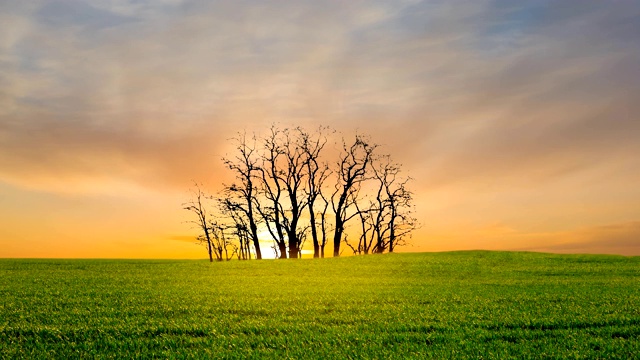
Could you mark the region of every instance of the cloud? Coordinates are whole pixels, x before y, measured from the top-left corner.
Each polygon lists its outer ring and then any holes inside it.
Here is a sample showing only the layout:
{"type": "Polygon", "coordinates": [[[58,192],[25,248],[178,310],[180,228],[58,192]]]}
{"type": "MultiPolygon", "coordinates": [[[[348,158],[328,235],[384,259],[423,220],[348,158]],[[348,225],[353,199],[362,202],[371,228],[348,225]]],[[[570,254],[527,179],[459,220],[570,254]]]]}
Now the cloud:
{"type": "Polygon", "coordinates": [[[219,165],[221,154],[217,144],[210,141],[209,134],[215,133],[216,129],[203,126],[202,131],[172,136],[159,136],[126,128],[107,128],[89,125],[81,122],[67,121],[64,127],[61,123],[40,121],[37,125],[31,124],[15,124],[1,133],[5,152],[0,153],[0,168],[10,170],[0,173],[0,179],[13,184],[44,190],[50,187],[57,190],[66,188],[65,192],[81,191],[83,182],[91,183],[104,182],[110,186],[124,179],[144,188],[164,188],[176,186],[184,188],[189,185],[189,179],[210,179],[219,165]]]}
{"type": "MultiPolygon", "coordinates": [[[[586,3],[570,13],[565,2],[553,2],[529,16],[525,24],[518,24],[517,16],[508,27],[497,33],[477,36],[488,31],[494,23],[482,23],[459,50],[459,58],[441,71],[451,79],[446,84],[452,94],[449,114],[438,115],[440,128],[433,130],[425,148],[434,153],[433,164],[425,172],[433,185],[462,181],[476,182],[484,178],[500,179],[504,182],[521,182],[524,174],[533,182],[549,180],[581,169],[600,166],[611,159],[623,158],[631,164],[638,164],[632,154],[640,149],[640,143],[634,135],[640,131],[640,125],[635,115],[640,110],[636,96],[640,77],[638,69],[640,49],[628,42],[640,29],[627,15],[638,12],[638,7],[627,3],[618,7],[586,3]]],[[[418,129],[422,120],[416,120],[418,129]]]]}
{"type": "MultiPolygon", "coordinates": [[[[555,234],[548,234],[542,238],[546,237],[542,244],[525,247],[519,250],[527,250],[549,252],[572,253],[600,253],[619,254],[635,256],[640,256],[640,221],[632,221],[630,222],[618,223],[580,229],[574,231],[555,234]]],[[[539,235],[530,235],[531,238],[542,237],[539,235]]]]}
{"type": "Polygon", "coordinates": [[[274,1],[269,3],[244,1],[220,2],[180,1],[148,2],[115,0],[98,4],[80,1],[30,2],[3,5],[0,61],[0,148],[1,178],[14,184],[46,188],[59,179],[75,178],[90,182],[108,178],[135,183],[182,187],[191,178],[211,177],[219,169],[218,158],[226,152],[225,141],[237,129],[258,130],[273,122],[296,124],[329,124],[343,130],[366,129],[412,170],[422,189],[450,186],[472,187],[489,179],[505,187],[551,180],[616,161],[637,167],[639,122],[640,50],[636,44],[640,29],[636,21],[640,5],[623,1],[612,5],[596,1],[570,2],[439,1],[357,2],[274,1]]]}
{"type": "MultiPolygon", "coordinates": [[[[438,228],[438,223],[432,224],[423,232],[421,240],[415,243],[413,249],[432,251],[467,250],[483,249],[488,250],[527,251],[558,253],[573,253],[616,254],[630,256],[640,256],[640,221],[634,221],[615,222],[603,225],[574,227],[555,231],[551,225],[541,229],[533,229],[529,226],[516,226],[502,222],[491,223],[483,225],[463,224],[459,223],[452,228],[438,228]]],[[[544,221],[536,217],[535,222],[544,221]]]]}
{"type": "Polygon", "coordinates": [[[186,242],[195,244],[198,243],[197,236],[191,235],[171,235],[173,236],[168,236],[168,239],[182,242],[186,242]]]}

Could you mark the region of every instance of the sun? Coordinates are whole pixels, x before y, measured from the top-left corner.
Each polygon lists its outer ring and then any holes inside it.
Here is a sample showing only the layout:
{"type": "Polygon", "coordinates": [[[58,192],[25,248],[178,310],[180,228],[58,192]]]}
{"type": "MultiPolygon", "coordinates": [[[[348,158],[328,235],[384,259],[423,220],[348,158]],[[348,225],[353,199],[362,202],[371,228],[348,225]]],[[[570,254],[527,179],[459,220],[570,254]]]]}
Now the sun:
{"type": "MultiPolygon", "coordinates": [[[[259,241],[262,255],[262,259],[274,259],[278,258],[276,252],[277,246],[271,235],[267,229],[265,229],[258,232],[259,241]]],[[[313,257],[313,250],[302,248],[301,253],[303,258],[309,258],[313,257]]],[[[308,243],[304,245],[309,245],[308,243]]]]}

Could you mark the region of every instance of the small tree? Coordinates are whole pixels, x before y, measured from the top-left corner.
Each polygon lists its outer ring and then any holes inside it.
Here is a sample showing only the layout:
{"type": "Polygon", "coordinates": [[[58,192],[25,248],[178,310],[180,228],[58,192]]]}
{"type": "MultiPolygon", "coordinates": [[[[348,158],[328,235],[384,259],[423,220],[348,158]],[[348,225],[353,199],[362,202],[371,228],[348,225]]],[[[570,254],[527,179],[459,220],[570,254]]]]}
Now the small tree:
{"type": "Polygon", "coordinates": [[[350,211],[359,199],[359,193],[362,182],[368,179],[370,167],[374,152],[378,145],[371,145],[364,137],[358,135],[349,147],[343,140],[343,150],[338,161],[336,173],[337,181],[335,186],[335,190],[331,197],[331,202],[335,218],[335,222],[333,242],[334,246],[334,257],[340,257],[340,245],[343,239],[346,223],[353,218],[358,215],[359,211],[350,211]]]}
{"type": "Polygon", "coordinates": [[[284,151],[279,142],[280,131],[273,125],[270,130],[270,135],[264,139],[261,157],[261,165],[258,169],[260,185],[259,190],[265,201],[265,205],[261,205],[259,200],[255,199],[256,207],[276,245],[278,249],[274,249],[278,258],[287,258],[287,249],[285,235],[285,230],[283,224],[285,215],[282,204],[283,198],[283,185],[280,179],[282,172],[280,165],[284,156],[284,151]]]}
{"type": "Polygon", "coordinates": [[[315,135],[307,132],[300,128],[297,129],[300,141],[300,146],[306,158],[305,165],[307,183],[304,189],[306,195],[307,207],[309,215],[309,226],[313,243],[314,251],[314,258],[320,257],[324,258],[324,249],[327,242],[326,217],[329,203],[323,195],[323,187],[331,172],[327,163],[321,162],[321,154],[327,142],[325,133],[329,129],[325,127],[320,127],[315,135]],[[320,208],[319,213],[316,209],[316,202],[320,196],[324,203],[320,208]],[[317,221],[316,216],[320,216],[320,225],[317,221]]]}
{"type": "Polygon", "coordinates": [[[227,226],[227,231],[236,237],[238,244],[235,252],[239,260],[249,260],[252,258],[251,249],[251,233],[247,224],[246,218],[243,211],[238,210],[236,203],[228,198],[219,198],[218,200],[220,213],[229,219],[231,224],[227,226]]]}
{"type": "Polygon", "coordinates": [[[406,187],[411,178],[400,176],[401,166],[393,162],[388,154],[374,158],[371,163],[371,170],[372,176],[368,181],[369,197],[353,202],[357,214],[360,221],[360,231],[357,243],[352,243],[346,240],[342,241],[356,254],[361,254],[393,252],[397,246],[404,245],[406,236],[410,234],[417,226],[417,222],[412,213],[412,192],[406,187]]]}
{"type": "Polygon", "coordinates": [[[210,223],[211,236],[213,251],[218,261],[229,260],[233,258],[238,251],[238,247],[233,243],[227,234],[228,230],[234,227],[223,224],[215,222],[210,223]]]}
{"type": "Polygon", "coordinates": [[[386,155],[379,159],[377,166],[373,167],[376,180],[378,184],[375,206],[372,210],[372,227],[376,240],[374,252],[378,253],[389,252],[394,252],[396,246],[404,245],[405,237],[411,233],[417,226],[417,221],[413,215],[412,208],[412,203],[413,193],[406,187],[411,178],[400,176],[401,168],[399,164],[392,162],[390,156],[386,155]]]}
{"type": "Polygon", "coordinates": [[[213,249],[214,247],[212,239],[212,229],[209,220],[209,214],[204,204],[205,200],[209,198],[204,193],[199,184],[195,183],[193,189],[191,190],[192,194],[191,200],[183,204],[183,208],[196,214],[197,219],[190,222],[199,228],[203,232],[197,238],[200,242],[205,244],[206,246],[210,262],[213,262],[213,249]]]}
{"type": "Polygon", "coordinates": [[[237,183],[225,186],[224,193],[226,200],[226,208],[235,213],[236,217],[243,217],[242,221],[249,226],[243,235],[250,239],[255,249],[256,259],[262,259],[258,233],[258,224],[256,214],[256,188],[254,182],[256,173],[259,169],[255,153],[255,136],[251,145],[247,140],[246,134],[242,133],[235,139],[236,143],[236,149],[238,153],[234,158],[227,158],[223,160],[228,169],[232,170],[235,174],[237,183]]]}

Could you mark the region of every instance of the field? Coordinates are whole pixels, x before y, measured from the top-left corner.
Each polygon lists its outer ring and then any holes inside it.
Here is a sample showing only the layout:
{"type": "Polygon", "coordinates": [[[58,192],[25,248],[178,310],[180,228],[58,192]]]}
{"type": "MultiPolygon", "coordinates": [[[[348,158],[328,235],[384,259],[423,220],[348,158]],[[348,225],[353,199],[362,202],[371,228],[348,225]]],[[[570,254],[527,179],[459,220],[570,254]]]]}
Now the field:
{"type": "Polygon", "coordinates": [[[316,260],[298,260],[209,263],[205,261],[117,260],[0,260],[0,358],[316,358],[618,358],[623,359],[640,358],[640,257],[493,252],[453,252],[447,253],[396,254],[316,260]]]}

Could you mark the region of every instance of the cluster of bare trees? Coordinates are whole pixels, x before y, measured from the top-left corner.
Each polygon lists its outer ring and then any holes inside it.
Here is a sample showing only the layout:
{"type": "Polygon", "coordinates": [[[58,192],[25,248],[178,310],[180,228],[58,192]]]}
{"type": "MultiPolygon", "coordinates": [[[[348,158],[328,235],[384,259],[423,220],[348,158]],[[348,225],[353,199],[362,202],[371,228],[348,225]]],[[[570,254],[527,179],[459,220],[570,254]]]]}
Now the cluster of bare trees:
{"type": "Polygon", "coordinates": [[[215,197],[205,196],[201,187],[196,186],[191,200],[183,206],[198,217],[193,222],[201,231],[200,239],[207,247],[210,260],[218,260],[262,258],[261,242],[272,240],[276,258],[300,258],[307,239],[312,240],[314,257],[325,257],[326,244],[333,243],[333,257],[340,256],[343,243],[356,254],[393,252],[397,246],[404,245],[412,230],[416,229],[416,220],[413,216],[412,193],[407,187],[409,178],[401,174],[401,166],[393,161],[389,155],[379,154],[379,146],[371,143],[367,137],[358,135],[348,143],[344,138],[335,146],[331,146],[336,133],[325,127],[321,127],[311,132],[299,127],[281,129],[273,125],[266,136],[240,134],[234,139],[235,147],[233,156],[222,159],[227,169],[234,173],[234,182],[223,185],[223,190],[215,197]],[[210,199],[216,205],[211,209],[204,204],[210,199]]]}

